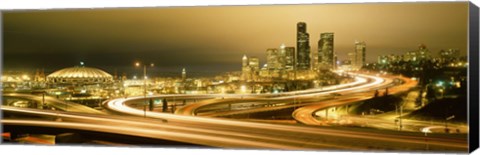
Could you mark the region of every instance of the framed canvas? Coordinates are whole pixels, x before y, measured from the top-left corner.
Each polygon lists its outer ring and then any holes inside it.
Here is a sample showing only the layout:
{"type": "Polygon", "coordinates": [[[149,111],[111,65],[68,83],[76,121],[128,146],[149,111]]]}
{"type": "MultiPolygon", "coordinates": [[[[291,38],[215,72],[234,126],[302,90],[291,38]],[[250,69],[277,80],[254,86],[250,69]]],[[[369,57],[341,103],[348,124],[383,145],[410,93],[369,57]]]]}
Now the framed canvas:
{"type": "Polygon", "coordinates": [[[5,9],[1,11],[2,57],[1,71],[2,116],[1,123],[2,145],[20,147],[58,145],[75,147],[84,146],[114,146],[119,148],[142,147],[186,149],[192,152],[207,149],[259,150],[320,152],[325,151],[343,152],[468,153],[478,148],[479,59],[479,13],[476,4],[466,1],[443,2],[320,3],[308,4],[263,4],[243,5],[134,7],[42,9],[5,9]]]}

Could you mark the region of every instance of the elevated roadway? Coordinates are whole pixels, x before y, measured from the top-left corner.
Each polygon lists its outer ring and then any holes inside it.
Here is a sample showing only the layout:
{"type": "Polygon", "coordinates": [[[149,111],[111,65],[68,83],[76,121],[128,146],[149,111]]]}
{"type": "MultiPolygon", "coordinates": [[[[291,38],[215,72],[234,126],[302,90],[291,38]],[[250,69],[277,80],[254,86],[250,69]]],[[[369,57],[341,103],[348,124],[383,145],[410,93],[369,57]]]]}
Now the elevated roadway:
{"type": "MultiPolygon", "coordinates": [[[[150,118],[129,117],[53,111],[30,109],[25,109],[2,107],[2,111],[8,114],[13,111],[27,115],[35,115],[39,119],[27,119],[9,118],[1,119],[6,131],[16,131],[33,132],[37,131],[32,129],[39,129],[38,131],[72,132],[80,132],[87,135],[94,135],[100,133],[104,135],[129,136],[135,139],[153,139],[151,145],[155,141],[164,140],[170,143],[198,146],[203,146],[233,148],[257,148],[300,150],[321,149],[340,150],[424,150],[425,140],[421,133],[378,133],[370,131],[317,128],[305,126],[280,125],[239,121],[178,115],[159,113],[146,115],[150,118]],[[158,117],[165,119],[166,121],[151,119],[158,117]]],[[[461,137],[453,138],[447,138],[439,136],[430,136],[428,140],[430,150],[462,152],[467,150],[466,139],[461,137]]],[[[123,142],[116,139],[116,143],[123,142]]]]}
{"type": "MultiPolygon", "coordinates": [[[[322,102],[317,103],[312,105],[306,106],[299,108],[293,112],[292,116],[299,122],[309,125],[325,125],[314,116],[317,111],[331,107],[346,105],[357,102],[362,101],[369,99],[373,97],[374,92],[368,89],[364,90],[358,89],[357,92],[350,92],[349,95],[343,96],[339,96],[338,99],[322,102]]],[[[408,78],[402,77],[396,77],[400,79],[405,82],[400,85],[391,87],[388,90],[389,94],[395,94],[405,92],[417,85],[417,81],[408,78]]]]}

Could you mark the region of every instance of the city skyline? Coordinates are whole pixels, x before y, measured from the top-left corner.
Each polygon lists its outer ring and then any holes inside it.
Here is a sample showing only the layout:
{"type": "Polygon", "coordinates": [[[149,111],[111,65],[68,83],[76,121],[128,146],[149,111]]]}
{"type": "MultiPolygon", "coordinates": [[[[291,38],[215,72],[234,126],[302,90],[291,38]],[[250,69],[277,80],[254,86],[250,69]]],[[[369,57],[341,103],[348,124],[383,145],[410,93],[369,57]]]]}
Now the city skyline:
{"type": "Polygon", "coordinates": [[[478,35],[469,35],[478,30],[478,8],[468,2],[391,3],[219,6],[58,10],[27,10],[2,12],[2,74],[0,88],[2,95],[2,143],[29,145],[72,145],[197,148],[339,151],[398,151],[467,153],[479,147],[470,140],[478,136],[478,118],[472,117],[472,104],[479,101],[475,96],[478,76],[477,46],[472,41],[478,40],[478,35]]]}
{"type": "Polygon", "coordinates": [[[282,44],[296,47],[296,23],[305,22],[308,28],[306,32],[310,34],[310,52],[317,51],[316,43],[320,38],[320,33],[331,32],[335,34],[334,48],[339,60],[347,60],[347,53],[355,51],[355,40],[365,41],[367,45],[366,62],[375,62],[380,54],[399,54],[417,49],[418,44],[425,44],[435,56],[441,49],[458,48],[462,56],[466,54],[467,20],[466,3],[379,3],[381,4],[315,5],[234,6],[212,7],[181,7],[129,9],[67,10],[33,11],[14,11],[4,13],[4,71],[13,68],[46,68],[47,71],[77,65],[79,61],[85,61],[87,66],[101,67],[112,73],[115,68],[120,72],[134,69],[132,65],[134,61],[152,62],[156,64],[156,70],[167,72],[176,71],[180,73],[184,67],[193,73],[207,69],[212,72],[238,71],[242,68],[239,62],[244,54],[260,58],[261,65],[266,63],[265,51],[269,48],[277,48],[282,44]],[[382,13],[369,11],[377,6],[382,13]],[[174,14],[179,16],[172,17],[168,14],[174,14]],[[349,9],[342,13],[341,9],[349,9]],[[43,59],[49,59],[48,63],[43,59]]]}

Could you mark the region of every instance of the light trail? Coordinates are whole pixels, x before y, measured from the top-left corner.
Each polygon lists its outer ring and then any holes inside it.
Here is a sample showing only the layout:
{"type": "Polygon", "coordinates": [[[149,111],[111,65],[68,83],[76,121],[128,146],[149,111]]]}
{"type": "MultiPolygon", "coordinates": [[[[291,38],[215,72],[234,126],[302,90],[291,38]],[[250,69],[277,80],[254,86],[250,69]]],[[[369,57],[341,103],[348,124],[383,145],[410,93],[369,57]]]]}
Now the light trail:
{"type": "MultiPolygon", "coordinates": [[[[206,138],[212,140],[207,142],[191,139],[183,139],[179,137],[170,140],[193,143],[199,141],[197,144],[221,147],[235,147],[245,148],[246,146],[254,148],[277,148],[277,147],[255,143],[251,143],[248,141],[254,141],[271,144],[278,144],[278,149],[295,148],[330,148],[328,149],[337,148],[358,150],[373,145],[375,146],[389,144],[391,141],[394,146],[388,146],[396,149],[398,143],[403,143],[409,147],[414,147],[423,142],[423,138],[419,138],[415,136],[388,135],[374,133],[353,131],[345,131],[333,129],[327,129],[282,125],[257,123],[218,119],[187,116],[180,116],[168,114],[163,115],[170,116],[168,123],[162,123],[159,121],[149,119],[124,117],[104,115],[63,113],[58,116],[63,117],[62,121],[76,121],[80,124],[84,123],[103,126],[111,126],[98,131],[113,133],[133,134],[140,136],[163,138],[163,134],[176,134],[174,132],[186,133],[174,136],[183,136],[189,137],[192,134],[197,135],[190,138],[206,138]],[[355,141],[372,141],[379,144],[360,145],[360,146],[351,143],[352,139],[355,141]],[[226,139],[217,139],[212,137],[223,137],[229,139],[238,139],[242,141],[226,141],[226,139]],[[329,142],[329,137],[333,138],[336,142],[329,142]],[[320,141],[312,141],[313,136],[320,141]],[[167,131],[169,132],[154,132],[158,130],[167,131]],[[339,144],[338,140],[345,139],[339,144]],[[131,130],[123,130],[124,127],[131,130]],[[142,130],[135,130],[138,128],[142,130]],[[198,135],[204,135],[199,137],[198,135]]],[[[457,142],[450,139],[431,139],[431,145],[434,146],[444,147],[456,150],[462,150],[467,147],[463,141],[457,142]]],[[[84,126],[86,131],[91,127],[96,126],[84,126]]],[[[48,115],[57,116],[53,111],[48,115]]],[[[79,128],[78,125],[72,128],[79,128]]]]}
{"type": "MultiPolygon", "coordinates": [[[[292,115],[296,120],[304,124],[311,125],[321,125],[321,122],[316,118],[314,116],[316,112],[327,108],[332,107],[346,105],[353,102],[357,102],[369,99],[369,98],[373,97],[371,92],[368,92],[368,89],[364,90],[356,91],[365,93],[356,93],[352,92],[347,96],[351,98],[348,100],[344,100],[344,98],[340,97],[336,100],[323,102],[318,103],[313,105],[305,106],[295,110],[292,115]]],[[[400,93],[408,90],[416,86],[418,82],[403,77],[399,77],[405,82],[401,85],[390,88],[389,91],[392,94],[400,93]]],[[[379,81],[373,83],[376,83],[377,87],[383,87],[389,83],[384,83],[383,85],[379,85],[379,81]]],[[[367,86],[363,88],[368,88],[367,86]]],[[[373,85],[370,86],[373,87],[373,85]]],[[[388,80],[391,81],[393,80],[388,80]]]]}
{"type": "MultiPolygon", "coordinates": [[[[356,150],[376,148],[379,149],[420,150],[424,149],[418,144],[424,144],[424,138],[416,136],[389,134],[385,134],[373,132],[357,131],[296,126],[239,121],[223,119],[185,116],[153,112],[147,111],[147,117],[152,118],[160,118],[168,121],[168,123],[146,118],[101,115],[60,112],[62,113],[48,112],[44,112],[40,111],[32,112],[37,115],[45,115],[62,118],[62,122],[43,123],[35,122],[22,122],[26,124],[35,125],[57,126],[63,128],[74,128],[88,130],[95,128],[94,130],[109,133],[126,134],[185,142],[193,143],[203,145],[220,147],[241,148],[249,147],[256,148],[297,149],[331,148],[351,149],[356,150]]],[[[433,148],[450,150],[465,151],[468,147],[467,143],[462,139],[435,138],[429,137],[429,145],[433,148]]],[[[126,106],[125,102],[144,99],[142,97],[124,98],[114,99],[106,103],[107,107],[113,110],[132,115],[143,116],[144,111],[126,106]]],[[[153,97],[212,97],[217,95],[159,95],[153,97]]],[[[371,83],[390,83],[380,80],[372,80],[371,83]]],[[[360,89],[351,88],[347,90],[354,92],[360,89]]],[[[364,87],[367,89],[372,87],[364,87]]],[[[1,120],[4,122],[9,120],[1,120]]],[[[277,98],[270,98],[274,100],[277,98]]]]}

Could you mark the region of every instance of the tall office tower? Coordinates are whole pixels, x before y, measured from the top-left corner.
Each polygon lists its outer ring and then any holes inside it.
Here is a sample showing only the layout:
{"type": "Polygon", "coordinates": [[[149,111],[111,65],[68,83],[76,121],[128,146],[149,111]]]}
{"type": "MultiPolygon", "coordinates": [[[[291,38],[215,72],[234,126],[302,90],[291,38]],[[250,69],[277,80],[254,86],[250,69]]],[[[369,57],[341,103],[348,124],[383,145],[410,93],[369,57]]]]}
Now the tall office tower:
{"type": "Polygon", "coordinates": [[[250,76],[249,74],[250,79],[248,80],[257,80],[258,78],[259,73],[260,71],[259,62],[259,58],[255,57],[250,57],[248,60],[248,66],[250,69],[250,76]]]}
{"type": "Polygon", "coordinates": [[[182,80],[185,81],[186,79],[186,70],[184,67],[182,70],[182,80]]]}
{"type": "Polygon", "coordinates": [[[355,41],[355,57],[356,55],[354,66],[359,69],[366,64],[366,43],[362,41],[362,42],[355,41]]]}
{"type": "Polygon", "coordinates": [[[267,56],[267,68],[271,70],[278,70],[282,69],[281,63],[279,61],[279,53],[277,49],[275,48],[270,48],[266,50],[267,56]]]}
{"type": "Polygon", "coordinates": [[[242,59],[242,73],[241,80],[247,80],[251,79],[249,77],[251,69],[249,66],[248,58],[245,54],[242,59]]]}
{"type": "Polygon", "coordinates": [[[335,53],[334,52],[334,33],[321,33],[320,35],[320,39],[318,42],[318,58],[319,66],[320,70],[329,70],[334,68],[336,61],[335,63],[334,57],[335,53]]]}
{"type": "Polygon", "coordinates": [[[306,23],[302,22],[298,22],[297,25],[297,47],[296,62],[297,70],[308,70],[310,67],[310,50],[309,39],[309,35],[306,31],[306,23]]]}
{"type": "Polygon", "coordinates": [[[285,69],[288,70],[293,70],[295,66],[294,67],[295,63],[295,47],[286,47],[284,48],[285,52],[285,69]]]}
{"type": "Polygon", "coordinates": [[[356,57],[356,52],[349,52],[348,54],[347,52],[348,60],[350,63],[349,63],[351,67],[350,69],[353,69],[356,62],[355,63],[356,57]]]}
{"type": "Polygon", "coordinates": [[[429,60],[431,57],[430,51],[427,49],[426,45],[422,44],[421,45],[420,43],[419,48],[417,52],[418,58],[421,60],[429,60]]]}
{"type": "Polygon", "coordinates": [[[242,58],[242,70],[243,68],[248,66],[248,58],[245,54],[242,58]]]}
{"type": "Polygon", "coordinates": [[[282,69],[285,69],[286,65],[286,51],[285,46],[283,43],[280,47],[278,53],[279,51],[278,56],[278,60],[280,64],[282,69]]]}
{"type": "Polygon", "coordinates": [[[258,71],[260,70],[259,65],[259,58],[255,57],[251,57],[248,61],[248,65],[252,70],[253,71],[258,71]]]}

